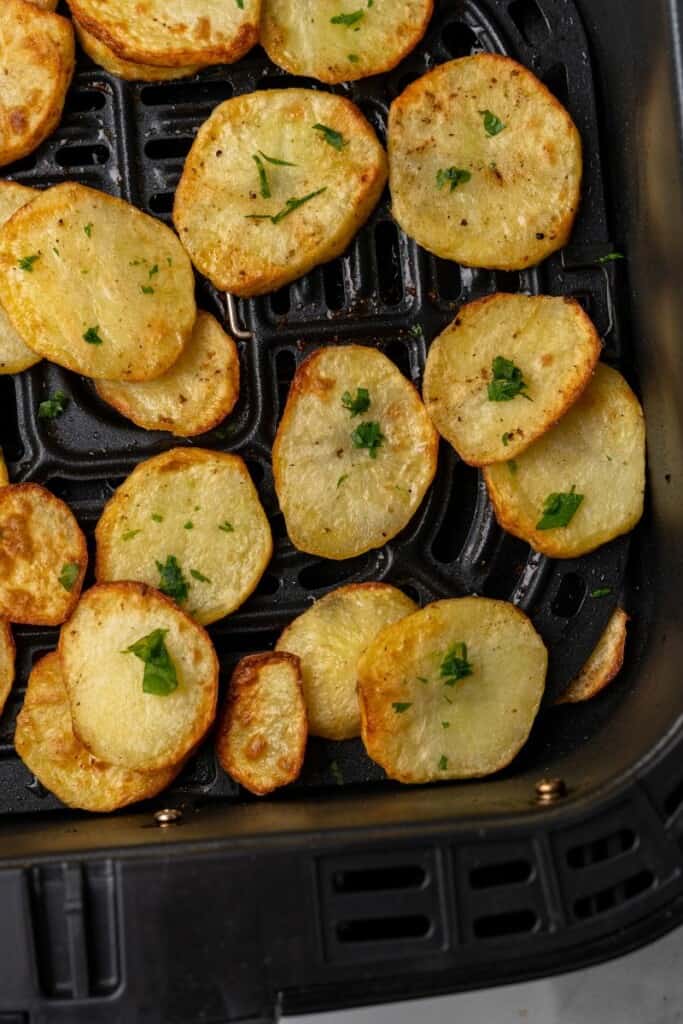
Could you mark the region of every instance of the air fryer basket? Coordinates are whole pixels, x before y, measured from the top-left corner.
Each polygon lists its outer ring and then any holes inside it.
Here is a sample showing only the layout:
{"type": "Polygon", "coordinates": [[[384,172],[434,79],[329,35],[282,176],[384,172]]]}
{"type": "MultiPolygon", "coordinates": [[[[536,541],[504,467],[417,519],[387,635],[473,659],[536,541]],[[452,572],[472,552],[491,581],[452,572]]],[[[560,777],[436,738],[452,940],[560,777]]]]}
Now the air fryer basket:
{"type": "MultiPolygon", "coordinates": [[[[32,660],[55,645],[56,631],[18,628],[18,684],[0,725],[0,1021],[222,1021],[270,1019],[277,1001],[289,1012],[433,993],[572,967],[622,951],[673,924],[681,914],[680,845],[683,835],[683,744],[674,727],[682,712],[680,612],[681,361],[676,330],[683,319],[676,270],[683,262],[676,0],[643,5],[594,0],[585,8],[590,46],[572,0],[441,0],[424,43],[391,74],[337,89],[355,99],[382,136],[389,101],[434,63],[483,49],[509,53],[534,70],[571,112],[584,139],[584,197],[571,244],[538,268],[515,274],[460,268],[421,252],[391,221],[387,196],[346,255],[275,295],[233,305],[200,280],[200,303],[240,330],[243,394],[228,424],[195,442],[244,455],[274,525],[276,555],[253,599],[212,631],[226,677],[241,654],[270,648],[282,627],[319,595],[343,582],[389,580],[422,601],[470,592],[512,599],[528,612],[551,649],[546,708],[524,752],[510,769],[490,781],[406,790],[387,782],[357,742],[311,741],[301,781],[279,796],[258,804],[219,771],[209,741],[175,786],[154,804],[102,820],[68,812],[31,777],[12,750],[14,723],[32,660]],[[496,290],[542,292],[579,297],[604,338],[603,360],[619,367],[644,398],[649,426],[650,508],[638,531],[578,560],[552,562],[497,528],[481,479],[443,445],[436,484],[409,528],[382,550],[339,564],[298,553],[288,542],[272,486],[269,451],[294,367],[314,348],[329,341],[375,343],[418,384],[428,343],[452,318],[460,303],[496,290]],[[632,614],[625,670],[605,694],[583,707],[549,707],[591,652],[617,601],[632,614]],[[535,783],[548,775],[562,777],[568,793],[553,804],[537,804],[535,783]],[[168,806],[182,816],[162,830],[153,813],[168,806]],[[616,248],[627,251],[628,262],[596,262],[616,248]]],[[[193,133],[220,100],[255,89],[317,83],[285,75],[258,49],[235,67],[209,69],[190,81],[149,85],[124,83],[82,60],[60,129],[34,156],[8,170],[16,180],[42,187],[70,177],[114,193],[165,219],[193,133]]],[[[16,379],[0,378],[0,432],[12,479],[43,482],[69,503],[90,536],[105,499],[137,462],[175,444],[168,435],[140,432],[100,402],[88,381],[41,363],[16,379]],[[47,423],[36,418],[37,403],[58,386],[74,398],[63,418],[47,423]]]]}

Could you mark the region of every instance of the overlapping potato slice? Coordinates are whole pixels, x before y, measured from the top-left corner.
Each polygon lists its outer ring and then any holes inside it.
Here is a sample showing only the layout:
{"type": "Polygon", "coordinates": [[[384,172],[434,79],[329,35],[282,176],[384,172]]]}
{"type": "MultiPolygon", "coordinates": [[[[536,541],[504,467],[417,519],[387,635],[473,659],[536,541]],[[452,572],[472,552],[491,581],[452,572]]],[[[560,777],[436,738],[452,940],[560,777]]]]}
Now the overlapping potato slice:
{"type": "Polygon", "coordinates": [[[595,649],[577,676],[557,700],[555,704],[576,703],[591,699],[599,693],[616,677],[623,665],[629,617],[623,609],[616,608],[595,649]]]}
{"type": "Polygon", "coordinates": [[[527,617],[510,603],[483,598],[470,597],[436,602],[381,631],[359,660],[358,680],[363,740],[370,757],[381,765],[390,777],[406,783],[484,776],[503,768],[515,757],[527,739],[544,693],[548,651],[527,617]]]}
{"type": "Polygon", "coordinates": [[[578,400],[560,422],[535,442],[514,461],[488,466],[484,471],[489,494],[499,523],[504,529],[530,543],[534,549],[551,557],[568,558],[585,554],[633,528],[642,516],[645,479],[645,423],[641,406],[623,377],[614,369],[598,363],[593,379],[578,400]]]}
{"type": "Polygon", "coordinates": [[[139,464],[107,504],[96,529],[97,551],[97,580],[139,580],[162,589],[200,622],[208,625],[240,607],[255,589],[272,555],[272,538],[269,524],[244,461],[238,456],[205,450],[176,448],[139,464]]]}
{"type": "Polygon", "coordinates": [[[73,733],[70,706],[58,654],[54,652],[45,656],[34,667],[30,676],[22,710],[18,716],[14,740],[17,752],[27,767],[45,787],[67,806],[89,811],[103,813],[155,796],[171,783],[180,766],[149,772],[141,772],[108,764],[94,757],[73,733]]]}
{"type": "Polygon", "coordinates": [[[76,183],[64,183],[41,193],[0,229],[0,299],[17,330],[30,348],[60,365],[96,379],[139,381],[159,377],[177,360],[191,336],[196,317],[193,271],[187,256],[172,230],[123,201],[76,183]]]}
{"type": "Polygon", "coordinates": [[[6,619],[0,619],[0,716],[2,716],[4,707],[12,687],[15,675],[15,646],[10,626],[6,619]]]}
{"type": "Polygon", "coordinates": [[[218,288],[244,297],[272,291],[341,254],[375,207],[387,179],[386,156],[373,129],[358,108],[347,99],[329,93],[303,89],[261,91],[236,97],[219,106],[200,130],[187,159],[175,199],[174,218],[176,228],[196,267],[218,288]]]}
{"type": "MultiPolygon", "coordinates": [[[[0,306],[0,374],[18,373],[36,364],[41,358],[26,346],[1,305],[0,306]]],[[[34,190],[11,181],[0,181],[0,227],[4,224],[17,210],[31,201],[39,194],[34,190]]]]}
{"type": "Polygon", "coordinates": [[[582,167],[581,139],[567,111],[532,73],[517,62],[497,54],[483,53],[442,64],[410,85],[391,105],[388,139],[393,214],[406,233],[435,255],[467,265],[512,270],[532,266],[567,243],[579,202],[582,167]]]}
{"type": "Polygon", "coordinates": [[[178,66],[170,68],[158,67],[127,61],[120,57],[102,41],[82,27],[76,21],[75,26],[79,41],[85,53],[96,63],[107,71],[125,80],[134,81],[157,82],[177,79],[194,75],[200,70],[201,65],[178,66]]]}
{"type": "Polygon", "coordinates": [[[463,306],[452,324],[431,344],[426,364],[423,391],[425,405],[440,434],[449,441],[467,463],[481,465],[508,460],[522,452],[564,414],[585,388],[602,349],[596,329],[578,302],[573,299],[513,294],[495,294],[463,306]]]}
{"type": "Polygon", "coordinates": [[[31,482],[0,487],[0,614],[11,622],[38,625],[58,625],[65,621],[77,603],[87,565],[87,551],[85,538],[73,514],[66,504],[43,487],[31,482]]]}
{"type": "Polygon", "coordinates": [[[239,662],[232,675],[227,701],[217,729],[216,748],[219,761],[225,771],[248,790],[257,795],[264,795],[295,780],[299,776],[304,760],[307,736],[307,721],[299,659],[284,653],[266,653],[245,657],[239,662]]]}
{"type": "Polygon", "coordinates": [[[55,11],[58,5],[59,0],[28,0],[32,3],[43,10],[50,11],[55,11]]]}
{"type": "Polygon", "coordinates": [[[414,612],[418,606],[396,587],[381,583],[366,583],[344,586],[324,596],[289,625],[278,640],[276,650],[296,655],[300,659],[310,732],[314,735],[337,740],[355,737],[360,733],[360,713],[357,694],[357,661],[384,627],[414,612]]]}
{"type": "Polygon", "coordinates": [[[0,447],[0,487],[6,486],[9,482],[9,476],[3,453],[0,447]]]}

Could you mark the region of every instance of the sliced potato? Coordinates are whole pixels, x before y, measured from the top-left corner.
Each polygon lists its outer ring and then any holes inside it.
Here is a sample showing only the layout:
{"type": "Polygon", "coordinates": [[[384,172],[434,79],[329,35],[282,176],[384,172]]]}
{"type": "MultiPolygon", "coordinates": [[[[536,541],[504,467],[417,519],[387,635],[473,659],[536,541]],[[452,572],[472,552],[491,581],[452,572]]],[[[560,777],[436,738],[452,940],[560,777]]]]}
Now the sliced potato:
{"type": "Polygon", "coordinates": [[[188,613],[204,624],[214,622],[238,608],[255,589],[271,557],[272,541],[270,526],[245,464],[239,456],[200,449],[174,449],[139,464],[106,506],[96,529],[97,551],[96,575],[98,580],[137,580],[156,586],[179,600],[188,613]]]}
{"type": "Polygon", "coordinates": [[[170,784],[177,773],[179,765],[152,772],[139,772],[108,764],[95,758],[73,733],[70,705],[57,652],[53,652],[40,660],[34,667],[30,675],[23,707],[18,717],[14,740],[17,752],[27,767],[49,791],[67,806],[84,810],[103,813],[155,796],[170,784]]]}
{"type": "Polygon", "coordinates": [[[0,79],[2,86],[0,93],[0,166],[8,165],[30,154],[54,131],[60,121],[68,88],[74,71],[75,55],[74,35],[70,22],[25,0],[3,0],[0,22],[0,79]]]}
{"type": "Polygon", "coordinates": [[[358,679],[363,741],[370,757],[384,768],[389,777],[405,783],[421,783],[443,779],[485,776],[503,768],[513,759],[525,743],[537,713],[544,690],[547,666],[547,650],[528,618],[511,603],[483,598],[470,597],[436,602],[381,631],[359,660],[358,679]]]}
{"type": "Polygon", "coordinates": [[[488,491],[499,523],[506,530],[531,544],[534,549],[551,557],[566,558],[583,555],[633,528],[642,516],[645,479],[645,424],[642,408],[629,386],[619,372],[599,363],[594,376],[581,396],[559,423],[536,441],[514,462],[489,466],[484,470],[488,491]]]}
{"type": "Polygon", "coordinates": [[[216,749],[220,764],[229,775],[255,795],[264,795],[295,780],[300,774],[305,754],[307,735],[307,722],[299,659],[284,653],[267,653],[244,657],[233,671],[226,705],[217,730],[216,749]]]}
{"type": "Polygon", "coordinates": [[[310,733],[330,739],[341,740],[358,736],[360,732],[360,713],[357,694],[357,660],[384,627],[414,612],[418,606],[397,588],[380,582],[344,586],[324,596],[288,626],[277,642],[276,650],[288,652],[300,658],[310,733]]]}
{"type": "Polygon", "coordinates": [[[162,376],[152,381],[136,383],[100,381],[95,385],[101,398],[137,425],[148,430],[163,430],[178,436],[193,436],[204,433],[217,425],[231,412],[238,398],[240,374],[238,352],[233,340],[210,313],[199,312],[191,339],[176,363],[162,376]]]}
{"type": "Polygon", "coordinates": [[[9,482],[9,476],[3,454],[0,448],[0,487],[6,486],[9,482]]]}
{"type": "Polygon", "coordinates": [[[433,12],[433,0],[376,0],[371,4],[361,4],[354,0],[314,0],[302,6],[301,0],[265,0],[261,26],[261,41],[271,60],[293,74],[311,76],[328,83],[336,83],[354,80],[391,70],[421,41],[433,12]]]}
{"type": "Polygon", "coordinates": [[[160,376],[177,360],[191,336],[196,317],[194,278],[189,260],[173,231],[124,201],[72,182],[48,189],[19,211],[0,230],[0,299],[17,330],[30,348],[60,365],[96,379],[145,380],[160,376]]]}
{"type": "Polygon", "coordinates": [[[11,622],[38,625],[59,625],[69,616],[78,601],[88,560],[85,538],[73,514],[66,504],[40,485],[26,483],[0,487],[0,614],[11,622]]]}
{"type": "Polygon", "coordinates": [[[43,10],[50,11],[55,11],[57,7],[59,0],[28,0],[32,3],[43,10]]]}
{"type": "Polygon", "coordinates": [[[119,57],[113,50],[91,33],[75,22],[76,32],[80,43],[85,53],[96,63],[109,72],[125,80],[153,82],[173,80],[194,75],[201,69],[201,65],[192,65],[167,68],[130,62],[119,57]]]}
{"type": "Polygon", "coordinates": [[[600,339],[592,322],[575,299],[514,294],[495,294],[463,306],[452,324],[431,344],[426,364],[423,391],[425,405],[439,433],[448,440],[465,461],[476,466],[513,459],[563,416],[588,383],[601,351],[600,339]],[[507,382],[497,373],[504,386],[496,387],[494,361],[502,357],[523,374],[520,382],[507,382]],[[509,397],[522,383],[526,386],[513,397],[509,397]]]}
{"type": "Polygon", "coordinates": [[[350,345],[318,350],[301,365],[296,373],[273,449],[273,466],[276,489],[290,538],[299,549],[331,559],[346,559],[383,545],[406,526],[418,508],[434,476],[437,463],[438,437],[415,389],[388,358],[373,348],[350,345]]]}
{"type": "Polygon", "coordinates": [[[581,139],[567,111],[529,70],[509,58],[488,52],[442,64],[413,83],[391,105],[388,138],[393,214],[404,231],[430,252],[466,265],[512,270],[532,266],[567,243],[579,203],[582,166],[581,139]]]}
{"type": "Polygon", "coordinates": [[[387,179],[386,156],[370,124],[354,104],[342,97],[310,89],[265,90],[233,98],[219,106],[200,130],[187,159],[175,199],[174,218],[176,228],[196,267],[220,289],[243,297],[271,292],[342,253],[375,207],[387,179]]]}
{"type": "Polygon", "coordinates": [[[623,665],[628,621],[629,617],[623,609],[616,608],[595,649],[577,676],[557,700],[555,704],[573,703],[585,701],[597,695],[616,677],[623,665]]]}
{"type": "Polygon", "coordinates": [[[75,734],[93,755],[108,763],[140,771],[155,771],[179,764],[195,749],[213,722],[216,710],[219,663],[208,634],[172,601],[154,589],[138,583],[120,582],[97,585],[84,594],[72,617],[60,632],[59,648],[63,675],[69,698],[75,734]],[[160,634],[166,653],[156,651],[150,665],[129,649],[160,634]],[[170,690],[168,673],[178,686],[170,690]]]}
{"type": "Polygon", "coordinates": [[[12,687],[15,675],[15,646],[10,626],[6,620],[0,618],[0,716],[2,716],[3,710],[12,687]]]}
{"type": "MultiPolygon", "coordinates": [[[[40,360],[40,356],[27,347],[11,322],[3,307],[0,304],[0,374],[18,373],[34,365],[40,360]]],[[[35,190],[10,181],[0,181],[0,227],[19,209],[33,200],[38,194],[35,190]]]]}

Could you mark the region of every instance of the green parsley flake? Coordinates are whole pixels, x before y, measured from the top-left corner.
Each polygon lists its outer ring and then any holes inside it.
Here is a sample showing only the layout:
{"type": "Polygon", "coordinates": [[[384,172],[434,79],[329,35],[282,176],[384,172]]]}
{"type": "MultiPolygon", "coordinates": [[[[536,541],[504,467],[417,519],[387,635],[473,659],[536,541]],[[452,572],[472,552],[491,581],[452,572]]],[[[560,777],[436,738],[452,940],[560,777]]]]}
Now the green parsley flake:
{"type": "Polygon", "coordinates": [[[122,535],[122,541],[129,541],[142,532],[140,529],[134,529],[126,532],[122,535]]]}
{"type": "Polygon", "coordinates": [[[612,587],[602,587],[594,590],[590,592],[590,598],[600,598],[605,597],[612,594],[612,587]]]}
{"type": "Polygon", "coordinates": [[[230,533],[234,532],[234,526],[227,520],[220,524],[218,528],[223,532],[230,533]]]}
{"type": "Polygon", "coordinates": [[[448,767],[448,758],[442,754],[440,758],[438,763],[438,767],[440,771],[446,771],[448,767]]]}
{"type": "Polygon", "coordinates": [[[64,589],[68,592],[71,592],[77,580],[80,573],[80,567],[78,563],[65,563],[62,567],[59,577],[59,582],[64,589]]]}
{"type": "Polygon", "coordinates": [[[426,677],[422,676],[418,676],[416,677],[418,681],[424,684],[427,684],[430,680],[426,677]]]}
{"type": "Polygon", "coordinates": [[[489,109],[478,111],[483,118],[484,129],[489,136],[494,136],[500,133],[505,128],[505,124],[493,113],[489,109]]]}
{"type": "Polygon", "coordinates": [[[364,17],[364,10],[359,10],[351,13],[342,13],[334,16],[329,20],[332,24],[350,27],[357,25],[364,17]]]}
{"type": "Polygon", "coordinates": [[[355,428],[351,435],[352,445],[358,449],[367,449],[371,458],[376,460],[378,451],[385,440],[385,438],[381,431],[379,423],[374,421],[365,421],[355,428]]]}
{"type": "Polygon", "coordinates": [[[412,707],[412,702],[393,702],[392,705],[393,710],[397,713],[403,713],[411,707],[412,707]]]}
{"type": "Polygon", "coordinates": [[[158,264],[155,264],[149,271],[148,275],[150,279],[159,273],[159,269],[158,264]]]}
{"type": "Polygon", "coordinates": [[[149,285],[140,285],[140,289],[143,294],[149,295],[154,294],[155,289],[149,285]]]}
{"type": "Polygon", "coordinates": [[[352,63],[354,63],[354,64],[359,62],[359,57],[356,53],[352,53],[347,55],[347,59],[352,63]]]}
{"type": "Polygon", "coordinates": [[[23,271],[28,272],[33,272],[33,264],[40,259],[40,254],[35,254],[21,258],[18,263],[18,267],[23,271]]]}
{"type": "Polygon", "coordinates": [[[190,575],[199,582],[208,583],[210,584],[212,581],[206,576],[197,570],[191,568],[190,575]]]}
{"type": "Polygon", "coordinates": [[[194,523],[190,520],[189,520],[184,523],[184,527],[182,527],[186,530],[192,530],[194,527],[194,523]]]}
{"type": "Polygon", "coordinates": [[[157,629],[133,644],[121,653],[134,655],[144,663],[143,684],[143,692],[159,696],[165,696],[173,692],[178,686],[176,669],[168,651],[164,639],[169,630],[157,629]]]}
{"type": "Polygon", "coordinates": [[[280,159],[269,156],[262,151],[258,150],[259,154],[264,160],[273,165],[280,166],[296,167],[298,165],[294,163],[280,159]]]}
{"type": "Polygon", "coordinates": [[[529,396],[525,393],[527,386],[520,368],[515,365],[513,361],[509,360],[502,356],[496,356],[492,363],[492,370],[493,378],[488,385],[488,397],[490,401],[499,402],[512,400],[519,395],[530,400],[529,396]]]}
{"type": "Polygon", "coordinates": [[[442,721],[441,724],[444,729],[450,728],[450,724],[452,724],[448,721],[442,721]]]}
{"type": "Polygon", "coordinates": [[[472,675],[472,666],[468,659],[467,650],[467,645],[463,642],[456,642],[447,651],[442,661],[440,668],[440,676],[444,681],[444,685],[453,686],[459,680],[468,676],[472,675]]]}
{"type": "Polygon", "coordinates": [[[584,495],[575,493],[575,485],[572,485],[571,491],[563,493],[551,493],[545,500],[541,518],[536,525],[536,529],[545,530],[565,527],[570,523],[579,507],[584,499],[584,495]]]}
{"type": "Polygon", "coordinates": [[[321,123],[316,123],[312,129],[319,131],[324,141],[340,152],[348,143],[344,138],[343,134],[321,123]]]}
{"type": "Polygon", "coordinates": [[[508,446],[510,440],[513,438],[514,434],[513,432],[504,432],[501,439],[504,446],[508,446]]]}
{"type": "Polygon", "coordinates": [[[58,390],[46,400],[40,403],[38,409],[38,417],[41,419],[55,419],[63,414],[68,404],[69,400],[68,396],[63,391],[58,390]]]}
{"type": "Polygon", "coordinates": [[[270,199],[272,195],[266,169],[259,155],[253,153],[252,158],[256,164],[259,178],[260,194],[262,198],[270,199]]]}
{"type": "Polygon", "coordinates": [[[340,476],[337,482],[336,488],[339,489],[340,486],[348,479],[349,475],[347,474],[342,474],[344,475],[340,476]]]}
{"type": "Polygon", "coordinates": [[[87,329],[82,336],[84,341],[92,345],[99,345],[103,344],[103,340],[99,334],[99,326],[95,326],[87,329]]]}
{"type": "Polygon", "coordinates": [[[509,470],[512,475],[516,475],[518,468],[518,463],[514,460],[509,460],[506,464],[509,470]]]}
{"type": "Polygon", "coordinates": [[[160,581],[158,589],[163,593],[180,603],[187,599],[189,592],[189,585],[185,579],[181,568],[176,557],[172,555],[168,555],[165,564],[156,560],[156,565],[160,575],[160,581]]]}
{"type": "Polygon", "coordinates": [[[471,172],[467,170],[458,168],[452,166],[448,168],[437,170],[436,179],[437,188],[442,189],[445,185],[450,185],[449,191],[452,192],[461,184],[467,183],[471,178],[471,172]]]}
{"type": "Polygon", "coordinates": [[[236,5],[240,10],[244,10],[244,0],[235,0],[236,5]]]}
{"type": "Polygon", "coordinates": [[[92,237],[93,224],[90,222],[84,226],[84,231],[88,238],[92,237]]]}
{"type": "Polygon", "coordinates": [[[159,523],[163,522],[164,518],[164,516],[158,513],[152,513],[151,517],[153,521],[159,523]]]}
{"type": "Polygon", "coordinates": [[[352,418],[365,412],[369,409],[371,402],[369,390],[364,388],[357,388],[354,398],[349,391],[345,391],[342,396],[341,403],[344,408],[350,413],[352,418]]]}
{"type": "Polygon", "coordinates": [[[270,220],[272,224],[276,225],[296,210],[321,194],[327,191],[327,187],[322,188],[303,197],[299,198],[294,197],[287,200],[283,209],[274,215],[262,214],[254,214],[246,215],[245,219],[260,220],[270,220]]]}
{"type": "Polygon", "coordinates": [[[615,251],[598,258],[594,261],[599,264],[602,264],[618,260],[626,259],[623,253],[615,251]]]}

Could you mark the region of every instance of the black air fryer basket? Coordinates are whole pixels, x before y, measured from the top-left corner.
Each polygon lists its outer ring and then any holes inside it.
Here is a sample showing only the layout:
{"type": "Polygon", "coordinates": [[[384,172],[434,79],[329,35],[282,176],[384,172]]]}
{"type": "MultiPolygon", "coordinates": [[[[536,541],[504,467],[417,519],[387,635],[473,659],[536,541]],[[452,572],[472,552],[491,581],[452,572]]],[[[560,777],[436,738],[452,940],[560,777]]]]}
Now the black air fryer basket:
{"type": "MultiPolygon", "coordinates": [[[[67,812],[23,767],[11,745],[15,721],[32,661],[55,645],[56,631],[18,628],[18,684],[0,723],[0,1023],[174,1024],[270,1021],[276,1015],[447,992],[566,970],[624,952],[676,925],[683,916],[683,735],[682,634],[683,207],[680,0],[579,0],[519,0],[440,0],[426,40],[392,73],[334,90],[354,98],[383,138],[388,104],[408,83],[436,63],[483,49],[510,54],[532,69],[568,108],[582,133],[585,155],[584,196],[571,244],[539,267],[518,274],[465,269],[432,257],[408,240],[391,220],[387,195],[346,255],[272,296],[233,304],[199,280],[200,304],[218,315],[239,339],[244,391],[232,418],[196,443],[243,454],[264,501],[277,538],[274,560],[251,601],[212,630],[226,679],[240,655],[271,648],[281,628],[318,596],[342,583],[383,579],[422,601],[470,593],[512,599],[530,615],[550,649],[549,696],[525,751],[507,771],[485,781],[406,789],[388,782],[357,743],[311,740],[302,779],[280,795],[258,802],[220,772],[209,741],[170,791],[155,802],[106,818],[67,812]],[[604,341],[603,359],[623,371],[645,403],[649,434],[648,509],[637,531],[582,559],[552,562],[498,529],[480,477],[443,445],[435,484],[408,529],[383,549],[339,564],[313,559],[290,546],[274,494],[270,461],[271,442],[296,365],[322,342],[375,344],[418,384],[428,343],[452,318],[460,303],[499,290],[576,296],[592,316],[604,341]],[[549,706],[587,658],[618,602],[632,615],[624,671],[605,693],[583,706],[549,706]],[[560,779],[543,801],[537,783],[560,779]],[[598,262],[617,249],[626,261],[598,262]]],[[[196,130],[219,101],[255,89],[319,84],[285,75],[258,49],[234,67],[211,69],[186,82],[126,84],[82,59],[59,131],[31,157],[8,169],[11,178],[41,187],[72,178],[120,196],[168,221],[175,187],[196,130]]],[[[43,362],[17,378],[0,378],[0,435],[13,480],[42,482],[69,503],[90,536],[106,498],[138,462],[177,443],[167,435],[139,431],[99,401],[90,383],[43,362]],[[57,387],[74,398],[57,421],[38,421],[37,404],[57,387]]]]}

